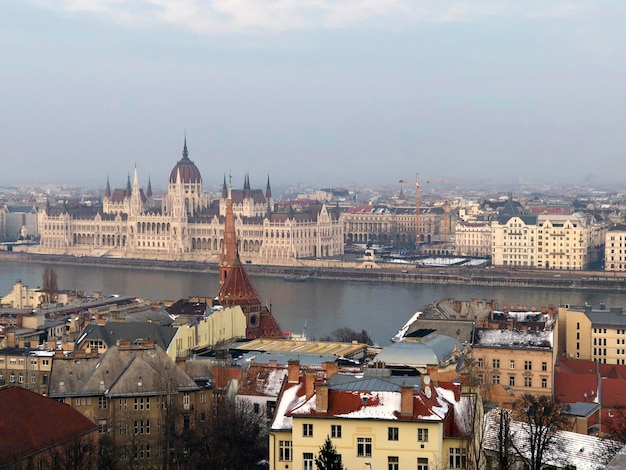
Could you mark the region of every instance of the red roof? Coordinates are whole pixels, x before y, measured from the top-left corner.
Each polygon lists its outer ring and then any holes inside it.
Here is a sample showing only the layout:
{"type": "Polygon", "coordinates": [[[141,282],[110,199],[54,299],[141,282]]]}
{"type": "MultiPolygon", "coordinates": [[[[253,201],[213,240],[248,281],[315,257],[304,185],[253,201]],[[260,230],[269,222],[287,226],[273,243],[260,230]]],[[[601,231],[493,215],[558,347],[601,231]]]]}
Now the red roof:
{"type": "Polygon", "coordinates": [[[97,431],[96,425],[70,406],[19,387],[0,389],[0,461],[17,460],[28,455],[34,454],[63,443],[69,440],[97,431]]]}

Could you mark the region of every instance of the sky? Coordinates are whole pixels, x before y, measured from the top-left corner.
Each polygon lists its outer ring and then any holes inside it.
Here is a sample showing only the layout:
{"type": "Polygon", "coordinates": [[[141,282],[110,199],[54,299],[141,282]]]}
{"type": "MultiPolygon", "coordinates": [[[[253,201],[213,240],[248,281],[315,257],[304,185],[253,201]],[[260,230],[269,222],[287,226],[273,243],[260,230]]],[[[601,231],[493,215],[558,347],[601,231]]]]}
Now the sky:
{"type": "Polygon", "coordinates": [[[306,184],[318,187],[357,185],[389,185],[419,177],[479,181],[579,182],[623,180],[626,158],[626,59],[626,3],[622,0],[466,0],[11,0],[0,5],[0,184],[67,184],[104,187],[108,176],[112,187],[122,187],[136,167],[142,186],[164,187],[181,154],[185,134],[190,156],[202,174],[205,190],[214,191],[230,173],[237,188],[248,173],[252,187],[263,188],[269,174],[273,185],[306,184]]]}

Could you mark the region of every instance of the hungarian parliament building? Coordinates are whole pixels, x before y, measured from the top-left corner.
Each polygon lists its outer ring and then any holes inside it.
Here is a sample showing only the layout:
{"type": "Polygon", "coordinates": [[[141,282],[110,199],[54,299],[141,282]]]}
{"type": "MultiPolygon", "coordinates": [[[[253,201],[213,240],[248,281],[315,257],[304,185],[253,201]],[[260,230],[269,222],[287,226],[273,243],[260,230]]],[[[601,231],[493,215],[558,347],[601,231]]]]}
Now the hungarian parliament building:
{"type": "Polygon", "coordinates": [[[202,177],[197,167],[189,157],[185,139],[182,156],[170,173],[167,193],[157,200],[152,193],[150,180],[145,190],[140,187],[136,167],[132,183],[129,175],[126,187],[112,190],[108,181],[101,205],[91,206],[80,205],[53,207],[48,204],[38,213],[38,230],[41,244],[35,250],[42,253],[84,256],[106,256],[127,258],[217,262],[223,242],[225,217],[228,197],[232,199],[239,253],[242,260],[255,263],[288,265],[305,258],[330,258],[340,256],[344,253],[344,236],[338,210],[323,203],[312,204],[295,210],[291,207],[276,212],[269,179],[265,191],[251,188],[247,174],[242,189],[233,189],[225,176],[221,197],[213,199],[204,192],[202,177]]]}

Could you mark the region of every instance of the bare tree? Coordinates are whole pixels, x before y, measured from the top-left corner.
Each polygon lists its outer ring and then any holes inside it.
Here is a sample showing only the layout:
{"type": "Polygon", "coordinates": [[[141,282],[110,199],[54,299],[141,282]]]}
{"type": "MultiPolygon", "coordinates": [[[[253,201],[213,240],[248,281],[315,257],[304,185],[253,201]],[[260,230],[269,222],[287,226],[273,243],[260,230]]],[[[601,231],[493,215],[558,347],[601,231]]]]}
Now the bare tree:
{"type": "Polygon", "coordinates": [[[90,436],[82,436],[67,441],[61,445],[51,449],[45,463],[47,468],[52,468],[62,470],[97,470],[99,459],[99,451],[96,437],[90,436]]]}
{"type": "Polygon", "coordinates": [[[497,465],[497,470],[510,470],[512,463],[512,454],[511,429],[510,427],[511,415],[510,411],[500,408],[498,411],[498,415],[496,420],[498,428],[497,435],[496,451],[497,465]]]}
{"type": "Polygon", "coordinates": [[[226,397],[216,397],[213,402],[213,411],[208,419],[196,426],[191,435],[190,444],[190,449],[193,454],[190,461],[195,469],[235,468],[243,470],[259,468],[258,462],[266,460],[268,456],[268,439],[266,429],[265,415],[261,413],[255,413],[252,402],[248,400],[242,400],[226,397]]]}
{"type": "Polygon", "coordinates": [[[555,454],[559,452],[558,443],[555,432],[566,428],[566,419],[561,413],[563,405],[549,396],[536,396],[528,394],[524,394],[515,402],[511,417],[522,423],[521,431],[518,436],[512,436],[511,442],[516,454],[523,460],[530,470],[541,470],[546,454],[555,454]]]}
{"type": "Polygon", "coordinates": [[[335,330],[328,336],[321,338],[324,341],[330,341],[349,342],[356,341],[364,344],[373,345],[373,341],[367,331],[363,329],[361,332],[359,332],[347,327],[343,327],[335,330]]]}
{"type": "Polygon", "coordinates": [[[43,273],[42,280],[42,290],[44,293],[44,299],[46,303],[51,303],[55,301],[58,293],[57,274],[55,270],[51,266],[46,266],[43,273]]]}

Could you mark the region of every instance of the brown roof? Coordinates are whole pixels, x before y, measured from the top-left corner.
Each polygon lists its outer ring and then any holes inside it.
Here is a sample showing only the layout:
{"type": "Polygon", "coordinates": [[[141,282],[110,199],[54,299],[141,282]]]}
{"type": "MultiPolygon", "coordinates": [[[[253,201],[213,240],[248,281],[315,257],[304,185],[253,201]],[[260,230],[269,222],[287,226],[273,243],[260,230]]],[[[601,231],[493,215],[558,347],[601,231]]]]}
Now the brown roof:
{"type": "Polygon", "coordinates": [[[34,454],[97,430],[96,425],[70,406],[19,387],[0,389],[0,460],[4,463],[34,454]]]}
{"type": "Polygon", "coordinates": [[[259,295],[253,285],[237,254],[237,258],[230,269],[225,281],[221,287],[217,296],[221,304],[226,306],[237,305],[244,307],[255,305],[261,305],[262,301],[259,295]]]}

